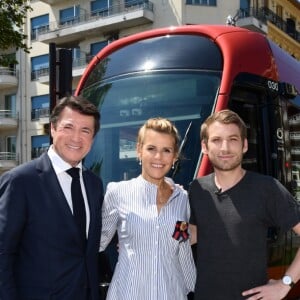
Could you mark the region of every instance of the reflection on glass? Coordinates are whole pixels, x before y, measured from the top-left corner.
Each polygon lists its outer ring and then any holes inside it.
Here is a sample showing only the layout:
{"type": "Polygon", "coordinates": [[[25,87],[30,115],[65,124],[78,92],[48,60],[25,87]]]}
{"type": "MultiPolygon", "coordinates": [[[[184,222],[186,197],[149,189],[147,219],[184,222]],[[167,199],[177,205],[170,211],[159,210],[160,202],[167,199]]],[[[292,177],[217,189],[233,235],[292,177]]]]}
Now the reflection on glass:
{"type": "Polygon", "coordinates": [[[212,111],[216,94],[219,88],[220,72],[202,72],[194,71],[161,71],[140,73],[116,78],[93,85],[83,91],[83,95],[93,102],[97,104],[101,113],[101,129],[95,140],[91,151],[85,161],[87,167],[91,168],[102,177],[105,185],[109,182],[132,178],[140,174],[140,167],[136,158],[136,138],[138,129],[148,118],[160,116],[165,117],[174,122],[182,137],[186,137],[179,164],[176,169],[176,174],[172,174],[175,181],[186,187],[195,175],[196,167],[198,163],[200,150],[200,125],[212,111]]]}

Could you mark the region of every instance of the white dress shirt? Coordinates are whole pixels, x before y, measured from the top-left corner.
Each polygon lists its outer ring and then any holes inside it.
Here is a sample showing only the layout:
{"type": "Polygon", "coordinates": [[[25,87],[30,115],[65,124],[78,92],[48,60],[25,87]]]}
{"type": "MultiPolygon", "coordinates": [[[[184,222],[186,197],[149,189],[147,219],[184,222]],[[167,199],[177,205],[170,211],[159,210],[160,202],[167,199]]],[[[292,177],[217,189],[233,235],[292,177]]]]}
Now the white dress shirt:
{"type": "MultiPolygon", "coordinates": [[[[56,174],[61,187],[65,196],[67,202],[73,214],[73,209],[71,193],[71,186],[72,178],[66,171],[72,167],[69,163],[65,162],[55,151],[53,148],[53,145],[51,145],[48,151],[48,155],[52,163],[52,165],[56,174]]],[[[85,204],[86,216],[86,233],[88,237],[88,234],[90,219],[89,207],[85,188],[82,175],[82,163],[80,162],[76,167],[80,169],[80,179],[81,187],[85,204]]]]}
{"type": "Polygon", "coordinates": [[[172,237],[177,221],[189,222],[190,209],[187,194],[184,190],[172,182],[174,190],[166,205],[158,212],[156,203],[157,187],[140,176],[131,180],[108,184],[102,210],[102,230],[100,251],[104,250],[117,230],[119,241],[119,257],[106,300],[186,300],[188,293],[194,289],[196,272],[189,240],[180,242],[172,237]]]}

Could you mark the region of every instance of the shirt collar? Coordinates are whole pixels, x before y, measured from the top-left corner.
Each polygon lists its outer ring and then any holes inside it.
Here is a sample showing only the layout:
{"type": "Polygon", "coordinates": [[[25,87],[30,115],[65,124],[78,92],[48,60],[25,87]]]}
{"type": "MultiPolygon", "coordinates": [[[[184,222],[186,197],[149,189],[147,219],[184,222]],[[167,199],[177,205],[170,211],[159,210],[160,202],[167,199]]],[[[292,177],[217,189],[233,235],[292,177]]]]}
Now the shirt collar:
{"type": "MultiPolygon", "coordinates": [[[[54,149],[53,145],[49,146],[48,155],[52,163],[54,169],[57,175],[58,174],[64,172],[72,167],[72,166],[61,158],[54,149]]],[[[82,162],[78,162],[80,163],[75,167],[82,169],[82,162]]]]}

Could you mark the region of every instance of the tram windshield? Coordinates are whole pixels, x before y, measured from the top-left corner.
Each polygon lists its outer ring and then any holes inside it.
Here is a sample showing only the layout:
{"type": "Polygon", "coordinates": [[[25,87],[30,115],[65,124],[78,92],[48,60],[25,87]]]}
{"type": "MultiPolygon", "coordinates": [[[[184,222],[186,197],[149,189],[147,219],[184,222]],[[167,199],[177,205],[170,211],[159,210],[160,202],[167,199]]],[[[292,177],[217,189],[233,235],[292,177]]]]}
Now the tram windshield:
{"type": "Polygon", "coordinates": [[[138,130],[147,119],[153,117],[165,117],[173,121],[179,131],[181,138],[181,148],[180,159],[175,167],[168,175],[186,188],[195,175],[196,169],[199,162],[200,148],[200,127],[202,122],[211,114],[220,83],[221,72],[215,71],[208,72],[191,70],[167,70],[163,71],[140,72],[113,78],[96,83],[82,90],[81,94],[97,105],[101,114],[101,128],[95,139],[93,147],[85,160],[85,165],[101,176],[105,186],[111,181],[126,180],[138,176],[141,171],[136,154],[136,140],[138,130]]]}

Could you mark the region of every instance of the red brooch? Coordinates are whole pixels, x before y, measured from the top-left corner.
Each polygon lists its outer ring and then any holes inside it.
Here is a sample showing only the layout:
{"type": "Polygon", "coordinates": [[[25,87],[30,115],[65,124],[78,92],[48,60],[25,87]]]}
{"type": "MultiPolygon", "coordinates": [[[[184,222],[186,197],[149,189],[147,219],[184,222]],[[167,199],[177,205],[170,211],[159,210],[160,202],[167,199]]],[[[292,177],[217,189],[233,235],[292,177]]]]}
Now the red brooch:
{"type": "Polygon", "coordinates": [[[189,236],[188,231],[188,223],[184,221],[177,221],[176,223],[174,232],[172,236],[175,239],[181,242],[181,241],[185,241],[187,240],[189,236]]]}

